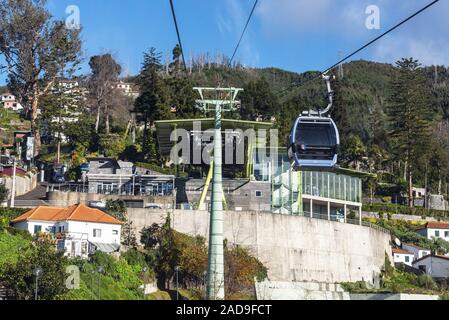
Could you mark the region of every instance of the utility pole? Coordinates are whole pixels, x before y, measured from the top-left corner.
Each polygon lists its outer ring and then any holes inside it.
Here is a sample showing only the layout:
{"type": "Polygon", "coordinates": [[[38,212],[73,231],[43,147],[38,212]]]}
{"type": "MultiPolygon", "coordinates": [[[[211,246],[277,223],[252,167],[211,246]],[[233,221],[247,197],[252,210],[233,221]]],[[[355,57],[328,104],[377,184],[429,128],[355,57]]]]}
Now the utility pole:
{"type": "MultiPolygon", "coordinates": [[[[344,78],[344,74],[343,63],[340,63],[338,66],[338,73],[339,79],[343,79],[344,78]]],[[[341,60],[343,56],[343,52],[339,50],[338,55],[339,60],[341,60]]]]}
{"type": "Polygon", "coordinates": [[[13,176],[12,185],[11,196],[10,207],[14,208],[15,204],[15,200],[16,178],[16,168],[17,164],[16,159],[17,158],[13,157],[13,176]]]}
{"type": "Polygon", "coordinates": [[[212,194],[211,203],[210,224],[208,261],[207,286],[207,300],[224,300],[225,295],[224,288],[224,253],[223,242],[224,238],[223,233],[223,201],[222,178],[222,133],[221,129],[222,125],[222,112],[235,110],[241,103],[235,100],[239,92],[244,90],[240,88],[194,88],[199,94],[201,99],[197,100],[198,108],[206,112],[211,111],[215,111],[213,167],[212,194]],[[211,93],[215,95],[215,99],[205,99],[204,93],[211,93]]]}

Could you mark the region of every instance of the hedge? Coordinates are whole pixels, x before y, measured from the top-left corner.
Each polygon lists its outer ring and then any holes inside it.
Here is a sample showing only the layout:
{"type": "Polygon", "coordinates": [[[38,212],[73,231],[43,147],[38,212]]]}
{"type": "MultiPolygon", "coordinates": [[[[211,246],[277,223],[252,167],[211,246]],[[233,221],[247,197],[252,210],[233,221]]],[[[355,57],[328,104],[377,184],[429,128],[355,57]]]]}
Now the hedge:
{"type": "Polygon", "coordinates": [[[445,219],[449,218],[449,211],[436,210],[432,209],[428,209],[421,207],[412,207],[400,205],[397,205],[389,203],[376,203],[372,204],[364,204],[362,208],[364,211],[371,212],[384,212],[393,214],[412,215],[424,217],[433,217],[439,219],[445,219]]]}

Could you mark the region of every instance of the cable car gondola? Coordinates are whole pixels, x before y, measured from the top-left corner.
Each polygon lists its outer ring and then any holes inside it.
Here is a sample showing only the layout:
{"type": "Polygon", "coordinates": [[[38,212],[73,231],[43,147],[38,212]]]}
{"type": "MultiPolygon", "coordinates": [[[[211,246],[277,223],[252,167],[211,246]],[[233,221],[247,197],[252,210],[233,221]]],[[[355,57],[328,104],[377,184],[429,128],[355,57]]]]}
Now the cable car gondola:
{"type": "Polygon", "coordinates": [[[314,170],[321,169],[333,169],[337,164],[340,141],[339,132],[335,123],[331,118],[326,116],[332,107],[333,103],[333,93],[331,89],[329,76],[323,76],[327,83],[330,103],[326,109],[322,111],[307,111],[297,118],[292,129],[289,140],[289,150],[288,154],[294,170],[305,170],[310,169],[314,170]]]}

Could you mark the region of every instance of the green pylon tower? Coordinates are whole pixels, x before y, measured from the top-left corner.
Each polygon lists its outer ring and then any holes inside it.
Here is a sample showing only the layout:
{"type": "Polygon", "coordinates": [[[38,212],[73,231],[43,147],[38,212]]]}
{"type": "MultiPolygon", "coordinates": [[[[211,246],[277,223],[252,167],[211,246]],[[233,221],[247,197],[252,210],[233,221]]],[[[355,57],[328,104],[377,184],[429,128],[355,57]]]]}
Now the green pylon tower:
{"type": "Polygon", "coordinates": [[[224,285],[224,250],[223,246],[224,236],[223,229],[224,229],[222,177],[222,140],[221,121],[223,112],[235,110],[241,103],[235,100],[239,92],[243,90],[239,88],[194,88],[199,94],[201,99],[197,101],[198,107],[205,112],[215,112],[214,137],[213,168],[212,190],[209,235],[208,269],[207,276],[207,300],[224,300],[225,296],[224,285]],[[209,96],[214,96],[214,99],[205,99],[205,93],[209,96]]]}

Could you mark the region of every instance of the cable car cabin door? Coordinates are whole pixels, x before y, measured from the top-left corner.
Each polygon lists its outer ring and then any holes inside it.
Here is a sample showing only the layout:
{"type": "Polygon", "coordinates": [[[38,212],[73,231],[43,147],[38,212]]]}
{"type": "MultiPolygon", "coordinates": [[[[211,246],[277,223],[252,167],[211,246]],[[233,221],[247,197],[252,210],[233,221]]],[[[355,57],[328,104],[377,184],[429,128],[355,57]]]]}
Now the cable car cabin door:
{"type": "Polygon", "coordinates": [[[296,120],[291,132],[289,144],[289,157],[294,170],[329,170],[335,168],[337,164],[338,154],[340,142],[339,133],[334,121],[330,118],[315,116],[301,116],[296,120]]]}

